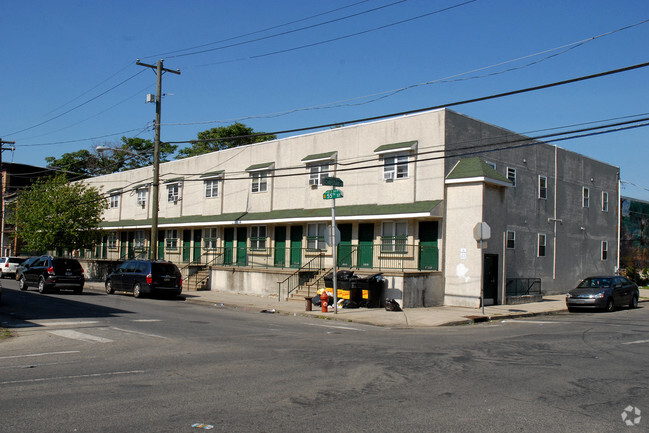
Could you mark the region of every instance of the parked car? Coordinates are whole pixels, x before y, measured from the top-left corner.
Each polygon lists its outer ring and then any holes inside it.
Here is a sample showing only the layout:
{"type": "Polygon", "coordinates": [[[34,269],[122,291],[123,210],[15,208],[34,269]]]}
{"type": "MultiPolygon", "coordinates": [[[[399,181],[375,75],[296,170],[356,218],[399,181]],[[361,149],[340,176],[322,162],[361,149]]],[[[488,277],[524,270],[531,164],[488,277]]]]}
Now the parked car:
{"type": "Polygon", "coordinates": [[[4,257],[0,257],[0,275],[2,278],[9,277],[15,277],[17,267],[26,259],[18,257],[10,257],[6,256],[4,257]]]}
{"type": "Polygon", "coordinates": [[[44,293],[54,288],[69,287],[73,288],[76,294],[82,293],[85,281],[84,271],[78,260],[71,258],[57,258],[50,256],[41,256],[25,261],[17,276],[20,290],[26,290],[31,286],[37,286],[40,293],[44,293]]]}
{"type": "Polygon", "coordinates": [[[569,311],[579,308],[594,308],[603,309],[607,311],[612,311],[617,307],[627,305],[631,308],[636,308],[638,305],[639,293],[638,286],[632,281],[622,276],[596,276],[586,278],[578,284],[576,288],[568,292],[566,296],[566,304],[569,311]]]}
{"type": "Polygon", "coordinates": [[[171,262],[158,260],[141,260],[129,260],[121,264],[122,265],[108,276],[105,283],[106,292],[111,295],[116,291],[132,292],[135,297],[139,298],[146,294],[152,294],[157,293],[177,297],[182,291],[182,276],[180,271],[176,265],[171,262]]]}
{"type": "Polygon", "coordinates": [[[34,256],[28,258],[21,263],[16,269],[15,279],[20,282],[19,283],[19,288],[22,290],[26,290],[26,288],[23,288],[20,283],[22,273],[24,269],[32,265],[35,261],[40,259],[40,256],[34,256]]]}

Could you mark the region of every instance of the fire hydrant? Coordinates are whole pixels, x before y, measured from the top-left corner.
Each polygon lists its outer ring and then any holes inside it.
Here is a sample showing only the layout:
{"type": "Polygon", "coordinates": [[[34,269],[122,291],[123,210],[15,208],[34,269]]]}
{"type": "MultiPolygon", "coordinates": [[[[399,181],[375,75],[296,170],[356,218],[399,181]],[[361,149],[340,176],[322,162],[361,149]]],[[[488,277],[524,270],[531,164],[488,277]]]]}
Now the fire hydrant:
{"type": "Polygon", "coordinates": [[[321,307],[321,312],[325,312],[324,313],[328,312],[328,295],[326,290],[323,290],[321,294],[320,293],[321,307]]]}

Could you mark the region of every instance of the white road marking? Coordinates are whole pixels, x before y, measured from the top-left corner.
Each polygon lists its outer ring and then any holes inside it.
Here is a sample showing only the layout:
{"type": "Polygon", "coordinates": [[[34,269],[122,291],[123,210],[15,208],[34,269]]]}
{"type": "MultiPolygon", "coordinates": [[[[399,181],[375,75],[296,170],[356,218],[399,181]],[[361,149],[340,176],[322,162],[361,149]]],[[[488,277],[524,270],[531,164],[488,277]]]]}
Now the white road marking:
{"type": "Polygon", "coordinates": [[[86,374],[82,375],[63,376],[47,378],[40,378],[20,380],[8,381],[0,382],[0,385],[12,384],[25,383],[29,383],[42,382],[56,380],[64,380],[84,378],[91,378],[98,377],[119,375],[134,374],[141,374],[145,372],[144,370],[134,370],[130,371],[123,371],[103,373],[86,374]]]}
{"type": "Polygon", "coordinates": [[[555,321],[542,321],[522,320],[502,320],[502,323],[517,323],[538,324],[558,324],[565,323],[567,322],[555,321]]]}
{"type": "Polygon", "coordinates": [[[37,325],[46,327],[51,326],[72,326],[83,325],[94,324],[101,323],[98,321],[70,321],[48,320],[43,320],[41,321],[29,321],[32,323],[37,325]]]}
{"type": "Polygon", "coordinates": [[[50,352],[38,353],[30,354],[18,355],[4,356],[0,356],[0,359],[11,359],[16,358],[35,357],[53,355],[65,354],[80,353],[80,351],[60,351],[58,352],[50,352]]]}
{"type": "Polygon", "coordinates": [[[162,321],[159,319],[134,319],[136,320],[132,320],[132,322],[157,322],[162,321]]]}
{"type": "Polygon", "coordinates": [[[48,332],[58,336],[93,343],[97,342],[102,343],[108,343],[113,342],[113,340],[101,337],[91,335],[72,330],[53,330],[48,332]]]}
{"type": "Polygon", "coordinates": [[[132,330],[128,330],[120,328],[113,327],[109,328],[111,329],[123,332],[129,333],[146,336],[164,339],[167,339],[167,337],[161,336],[159,335],[146,333],[132,330]]]}
{"type": "Polygon", "coordinates": [[[325,325],[308,323],[308,325],[312,326],[316,326],[328,328],[332,328],[349,330],[358,331],[364,332],[364,330],[356,328],[343,326],[325,325]]]}
{"type": "Polygon", "coordinates": [[[649,340],[636,340],[636,341],[621,343],[624,345],[636,344],[640,344],[649,343],[649,340]]]}

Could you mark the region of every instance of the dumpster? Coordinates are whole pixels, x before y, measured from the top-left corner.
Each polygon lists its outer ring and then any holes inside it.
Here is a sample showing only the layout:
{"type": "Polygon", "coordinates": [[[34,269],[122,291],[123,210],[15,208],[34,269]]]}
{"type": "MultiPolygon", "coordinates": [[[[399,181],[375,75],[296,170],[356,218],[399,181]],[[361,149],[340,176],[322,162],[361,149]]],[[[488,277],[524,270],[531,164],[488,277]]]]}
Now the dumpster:
{"type": "MultiPolygon", "coordinates": [[[[351,292],[351,283],[354,278],[353,271],[342,270],[337,272],[336,279],[337,299],[352,299],[351,292]]],[[[333,289],[333,273],[330,273],[324,277],[325,287],[328,289],[333,289]]]]}
{"type": "Polygon", "coordinates": [[[360,295],[359,306],[370,308],[377,308],[384,307],[384,298],[387,285],[387,280],[380,274],[376,274],[368,277],[357,277],[352,279],[351,288],[351,292],[360,295]]]}

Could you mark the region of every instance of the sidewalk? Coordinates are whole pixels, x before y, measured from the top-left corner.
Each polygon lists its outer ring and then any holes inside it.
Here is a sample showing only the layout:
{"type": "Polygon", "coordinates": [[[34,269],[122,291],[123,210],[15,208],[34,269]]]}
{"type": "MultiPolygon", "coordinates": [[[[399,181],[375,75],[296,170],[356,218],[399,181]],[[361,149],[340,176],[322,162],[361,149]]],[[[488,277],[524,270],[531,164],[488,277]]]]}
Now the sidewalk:
{"type": "MultiPolygon", "coordinates": [[[[548,295],[540,302],[516,305],[501,305],[485,306],[483,317],[481,309],[448,306],[421,308],[410,308],[397,312],[387,311],[383,308],[369,309],[365,308],[353,309],[338,309],[336,314],[331,308],[327,313],[322,313],[320,307],[313,306],[313,311],[305,311],[306,302],[296,300],[280,302],[270,297],[257,296],[217,291],[199,291],[195,292],[184,292],[181,296],[188,302],[220,308],[233,309],[258,313],[262,311],[277,314],[294,315],[346,322],[358,323],[397,328],[432,327],[468,324],[491,320],[497,320],[567,312],[564,295],[548,295]]],[[[87,282],[86,287],[93,290],[103,290],[103,282],[87,282]]],[[[640,302],[649,302],[649,289],[640,289],[640,302]]]]}

